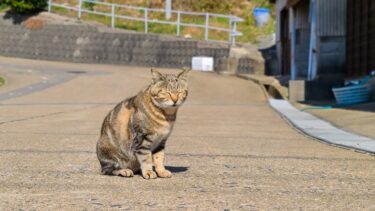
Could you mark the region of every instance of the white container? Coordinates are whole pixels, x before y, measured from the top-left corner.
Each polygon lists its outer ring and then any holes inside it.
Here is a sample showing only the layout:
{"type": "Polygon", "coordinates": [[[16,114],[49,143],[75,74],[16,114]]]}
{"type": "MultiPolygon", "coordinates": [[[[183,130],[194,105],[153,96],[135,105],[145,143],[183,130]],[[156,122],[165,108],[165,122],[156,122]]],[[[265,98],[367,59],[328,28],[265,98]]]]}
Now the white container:
{"type": "Polygon", "coordinates": [[[192,70],[199,71],[213,71],[213,63],[214,65],[213,57],[192,57],[192,70]]]}

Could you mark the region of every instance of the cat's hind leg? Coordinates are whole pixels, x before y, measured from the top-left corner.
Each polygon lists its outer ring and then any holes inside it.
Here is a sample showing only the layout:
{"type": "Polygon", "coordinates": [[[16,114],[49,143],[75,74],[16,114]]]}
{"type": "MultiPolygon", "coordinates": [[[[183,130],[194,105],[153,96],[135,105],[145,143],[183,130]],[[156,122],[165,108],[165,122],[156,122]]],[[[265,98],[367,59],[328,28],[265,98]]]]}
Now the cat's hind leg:
{"type": "Polygon", "coordinates": [[[101,167],[101,173],[104,175],[116,175],[113,172],[119,169],[119,165],[116,161],[109,159],[103,158],[103,156],[99,158],[100,163],[101,167]]]}
{"type": "Polygon", "coordinates": [[[135,175],[134,174],[132,170],[130,169],[116,169],[118,170],[114,170],[113,169],[112,174],[116,176],[131,177],[135,175]]]}
{"type": "Polygon", "coordinates": [[[133,170],[134,171],[136,171],[138,167],[136,162],[132,162],[119,154],[114,148],[109,145],[104,144],[100,141],[97,146],[97,154],[101,167],[101,173],[105,175],[112,175],[117,176],[130,177],[134,176],[133,170]]]}
{"type": "Polygon", "coordinates": [[[108,141],[106,138],[102,138],[98,141],[97,146],[97,156],[101,166],[101,173],[104,175],[119,175],[119,172],[116,171],[122,169],[120,165],[116,150],[109,144],[108,145],[108,141]]]}
{"type": "Polygon", "coordinates": [[[130,169],[125,167],[126,168],[121,167],[118,162],[111,160],[105,160],[101,159],[100,162],[101,166],[101,170],[102,174],[107,175],[121,176],[126,177],[130,177],[134,176],[133,170],[130,169]]]}

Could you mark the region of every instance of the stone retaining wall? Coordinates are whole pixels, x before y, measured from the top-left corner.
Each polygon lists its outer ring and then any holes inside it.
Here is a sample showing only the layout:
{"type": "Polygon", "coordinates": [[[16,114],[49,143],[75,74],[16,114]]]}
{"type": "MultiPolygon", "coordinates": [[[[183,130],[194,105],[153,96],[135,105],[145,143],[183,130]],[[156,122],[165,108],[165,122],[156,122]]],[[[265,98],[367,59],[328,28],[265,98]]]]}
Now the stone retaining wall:
{"type": "MultiPolygon", "coordinates": [[[[122,64],[139,66],[180,68],[184,66],[191,67],[191,61],[193,56],[209,56],[214,58],[214,70],[220,72],[225,72],[230,69],[229,64],[230,48],[229,44],[188,40],[171,36],[165,36],[152,34],[138,33],[115,29],[113,30],[103,26],[85,24],[57,23],[46,21],[41,26],[36,29],[30,29],[24,22],[17,24],[0,17],[0,55],[4,56],[28,58],[33,59],[90,63],[122,64]]],[[[243,73],[253,73],[253,62],[246,58],[240,60],[238,68],[234,68],[243,73]]]]}

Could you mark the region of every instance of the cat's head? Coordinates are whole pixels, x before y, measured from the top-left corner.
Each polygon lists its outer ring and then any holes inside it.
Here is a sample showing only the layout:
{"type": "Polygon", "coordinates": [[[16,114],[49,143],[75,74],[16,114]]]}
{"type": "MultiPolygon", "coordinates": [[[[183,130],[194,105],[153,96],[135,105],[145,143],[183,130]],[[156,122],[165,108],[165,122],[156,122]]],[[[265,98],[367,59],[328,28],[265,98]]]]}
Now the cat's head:
{"type": "Polygon", "coordinates": [[[152,76],[152,80],[150,88],[151,99],[155,105],[161,108],[166,108],[177,107],[181,105],[185,100],[188,94],[188,88],[187,75],[190,69],[184,68],[183,71],[176,75],[172,74],[163,74],[157,71],[152,68],[151,71],[152,76]]]}

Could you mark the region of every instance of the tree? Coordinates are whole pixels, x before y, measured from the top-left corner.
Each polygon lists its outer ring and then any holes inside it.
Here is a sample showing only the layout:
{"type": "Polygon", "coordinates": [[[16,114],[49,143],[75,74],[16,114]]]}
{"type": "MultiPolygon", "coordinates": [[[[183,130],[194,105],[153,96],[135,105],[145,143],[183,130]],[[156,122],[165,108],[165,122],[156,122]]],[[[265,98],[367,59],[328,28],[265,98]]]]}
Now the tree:
{"type": "Polygon", "coordinates": [[[28,13],[32,13],[40,11],[44,9],[47,5],[47,0],[5,0],[5,3],[10,6],[13,11],[17,13],[21,13],[23,14],[28,13]]]}

